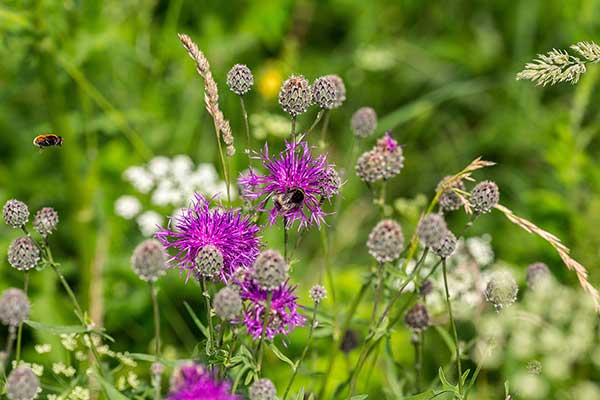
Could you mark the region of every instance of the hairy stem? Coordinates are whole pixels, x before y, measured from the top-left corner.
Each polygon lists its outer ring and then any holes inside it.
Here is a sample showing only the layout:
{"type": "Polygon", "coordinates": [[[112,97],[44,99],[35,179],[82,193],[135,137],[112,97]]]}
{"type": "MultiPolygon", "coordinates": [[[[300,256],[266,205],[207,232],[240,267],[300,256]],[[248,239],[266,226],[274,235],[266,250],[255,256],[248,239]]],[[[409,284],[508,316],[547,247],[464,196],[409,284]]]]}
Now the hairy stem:
{"type": "MultiPolygon", "coordinates": [[[[16,354],[15,356],[17,365],[19,364],[21,357],[21,346],[22,338],[23,322],[21,322],[18,327],[17,338],[16,350],[16,354]]],[[[29,281],[29,271],[26,271],[24,275],[24,288],[23,290],[27,296],[28,291],[29,281]]]]}
{"type": "Polygon", "coordinates": [[[452,308],[448,286],[447,279],[447,273],[446,260],[443,258],[442,263],[443,277],[444,281],[446,300],[447,306],[451,327],[453,335],[454,344],[456,349],[456,363],[458,375],[458,380],[459,392],[461,395],[463,390],[462,385],[462,371],[460,355],[460,351],[457,332],[455,321],[453,315],[452,308]]]}

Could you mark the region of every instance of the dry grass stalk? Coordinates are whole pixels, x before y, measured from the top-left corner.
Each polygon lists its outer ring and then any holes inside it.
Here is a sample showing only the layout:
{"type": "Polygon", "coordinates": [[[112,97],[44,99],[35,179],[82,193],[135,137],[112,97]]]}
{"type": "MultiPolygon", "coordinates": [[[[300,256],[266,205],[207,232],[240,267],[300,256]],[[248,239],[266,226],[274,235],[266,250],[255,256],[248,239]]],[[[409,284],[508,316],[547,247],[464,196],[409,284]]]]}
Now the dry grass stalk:
{"type": "Polygon", "coordinates": [[[219,102],[218,88],[210,70],[210,65],[204,54],[187,34],[177,34],[180,40],[190,56],[196,62],[196,69],[199,75],[203,78],[205,85],[205,102],[207,111],[213,118],[215,125],[222,135],[221,137],[226,146],[226,151],[228,156],[232,156],[236,153],[233,143],[233,137],[229,121],[225,119],[223,114],[219,107],[218,100],[219,102]]]}
{"type": "Polygon", "coordinates": [[[536,234],[546,241],[556,250],[568,269],[575,272],[579,281],[580,286],[591,296],[595,306],[596,311],[600,313],[600,295],[598,291],[588,280],[589,274],[585,267],[575,260],[569,255],[570,249],[564,245],[558,237],[540,228],[533,223],[516,215],[509,209],[499,204],[494,207],[504,214],[509,220],[529,233],[536,234]]]}

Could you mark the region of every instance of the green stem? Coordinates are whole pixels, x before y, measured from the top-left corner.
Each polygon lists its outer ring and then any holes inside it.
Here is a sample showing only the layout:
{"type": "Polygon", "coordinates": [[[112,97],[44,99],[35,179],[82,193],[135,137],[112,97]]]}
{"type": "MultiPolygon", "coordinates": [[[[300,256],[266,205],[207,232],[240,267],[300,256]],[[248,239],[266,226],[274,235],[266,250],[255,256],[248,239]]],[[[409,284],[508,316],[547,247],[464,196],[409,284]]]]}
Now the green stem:
{"type": "Polygon", "coordinates": [[[325,111],[322,107],[318,112],[314,121],[310,127],[307,132],[307,134],[310,134],[316,126],[321,119],[325,111]]]}
{"type": "Polygon", "coordinates": [[[226,186],[227,199],[230,204],[230,185],[228,173],[228,169],[226,165],[225,158],[221,142],[221,137],[219,128],[215,121],[214,126],[215,132],[218,148],[223,176],[227,187],[226,186]]]}
{"type": "Polygon", "coordinates": [[[12,353],[13,346],[17,335],[15,326],[9,326],[7,339],[5,351],[5,358],[0,365],[0,371],[4,372],[9,360],[12,353]]]}
{"type": "Polygon", "coordinates": [[[272,292],[270,291],[267,296],[267,301],[261,334],[257,347],[258,354],[257,369],[257,373],[260,375],[262,368],[262,363],[264,351],[264,339],[266,335],[266,331],[268,323],[270,318],[271,310],[272,292]]]}
{"type": "Polygon", "coordinates": [[[288,239],[287,218],[283,217],[283,232],[284,256],[284,260],[287,262],[285,263],[289,262],[288,257],[288,239]]]}
{"type": "Polygon", "coordinates": [[[421,389],[422,363],[423,363],[423,333],[419,332],[417,335],[417,340],[415,344],[415,360],[416,382],[416,393],[420,393],[421,389]]]}
{"type": "MultiPolygon", "coordinates": [[[[251,143],[250,136],[250,132],[248,116],[243,96],[238,96],[240,97],[240,101],[242,112],[246,134],[247,148],[248,155],[250,156],[251,143]]],[[[251,158],[249,157],[250,158],[250,162],[251,162],[251,158]]]]}
{"type": "Polygon", "coordinates": [[[214,338],[214,330],[212,318],[210,299],[210,294],[209,296],[208,290],[206,286],[206,282],[204,277],[202,277],[201,282],[201,286],[202,294],[205,300],[206,310],[207,316],[207,320],[209,327],[209,331],[210,337],[208,338],[209,342],[209,349],[211,353],[214,348],[213,346],[214,338]]]}
{"type": "Polygon", "coordinates": [[[296,116],[293,116],[291,120],[291,137],[295,144],[296,140],[295,136],[296,126],[296,116]]]}
{"type": "Polygon", "coordinates": [[[446,260],[442,259],[442,264],[444,284],[445,288],[446,300],[451,327],[453,335],[454,344],[456,349],[456,361],[457,365],[458,379],[459,392],[461,395],[463,390],[462,385],[462,371],[460,355],[460,351],[457,332],[455,321],[453,315],[452,308],[448,286],[447,279],[447,273],[446,260]]]}
{"type": "Polygon", "coordinates": [[[305,358],[308,351],[312,343],[313,332],[316,325],[316,318],[317,314],[318,304],[315,304],[312,317],[311,325],[308,336],[306,344],[300,357],[295,366],[291,377],[288,383],[283,396],[283,400],[286,400],[288,394],[294,381],[301,364],[305,358]]]}
{"type": "Polygon", "coordinates": [[[325,111],[324,119],[321,131],[321,139],[320,141],[323,148],[324,148],[326,135],[328,128],[331,112],[328,110],[325,111]]]}
{"type": "Polygon", "coordinates": [[[320,390],[317,398],[322,399],[324,396],[329,378],[331,374],[340,345],[359,304],[371,283],[371,277],[365,281],[351,304],[340,331],[331,351],[327,369],[324,375],[320,390]]]}
{"type": "Polygon", "coordinates": [[[377,267],[377,272],[376,270],[377,278],[377,288],[375,294],[369,328],[370,333],[374,332],[376,326],[373,325],[375,321],[376,316],[379,302],[382,294],[383,288],[382,289],[383,283],[384,267],[384,263],[379,263],[377,267]]]}
{"type": "MultiPolygon", "coordinates": [[[[160,321],[159,306],[157,296],[157,288],[154,282],[149,283],[153,307],[153,313],[155,333],[155,362],[159,362],[160,352],[160,321]]],[[[160,385],[160,374],[156,374],[154,377],[155,395],[155,400],[161,400],[160,385]]]]}
{"type": "MultiPolygon", "coordinates": [[[[18,327],[17,337],[16,352],[16,364],[18,365],[20,361],[21,357],[21,346],[22,338],[23,322],[21,322],[18,327]]],[[[29,281],[29,271],[26,271],[24,277],[24,288],[23,290],[27,296],[28,291],[29,281]]]]}
{"type": "Polygon", "coordinates": [[[328,281],[329,289],[330,290],[333,303],[335,304],[336,300],[336,295],[333,274],[330,261],[329,250],[329,241],[326,228],[320,229],[321,243],[323,248],[324,256],[324,263],[326,275],[328,281]]]}

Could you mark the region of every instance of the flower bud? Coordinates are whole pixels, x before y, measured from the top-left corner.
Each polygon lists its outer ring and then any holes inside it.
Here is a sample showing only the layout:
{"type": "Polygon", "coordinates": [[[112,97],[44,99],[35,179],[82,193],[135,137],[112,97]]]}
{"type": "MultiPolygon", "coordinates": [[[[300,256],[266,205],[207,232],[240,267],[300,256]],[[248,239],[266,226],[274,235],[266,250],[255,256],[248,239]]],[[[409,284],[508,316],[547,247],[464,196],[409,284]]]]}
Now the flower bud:
{"type": "Polygon", "coordinates": [[[134,250],[131,260],[131,264],[134,271],[138,276],[141,279],[148,282],[153,282],[155,281],[166,273],[167,265],[167,254],[162,244],[157,239],[147,239],[138,245],[134,250]]]}

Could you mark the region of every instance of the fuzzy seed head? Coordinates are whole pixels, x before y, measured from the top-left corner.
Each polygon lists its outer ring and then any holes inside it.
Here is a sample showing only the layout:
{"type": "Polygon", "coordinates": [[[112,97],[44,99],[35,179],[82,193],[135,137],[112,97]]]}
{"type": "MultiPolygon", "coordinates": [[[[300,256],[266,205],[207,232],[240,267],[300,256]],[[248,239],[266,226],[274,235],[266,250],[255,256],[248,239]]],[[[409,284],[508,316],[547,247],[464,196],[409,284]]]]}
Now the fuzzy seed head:
{"type": "Polygon", "coordinates": [[[385,169],[386,165],[384,157],[381,152],[375,150],[371,150],[364,153],[358,158],[356,166],[356,172],[359,178],[365,182],[370,183],[383,179],[385,175],[385,169]]]}
{"type": "Polygon", "coordinates": [[[138,245],[134,250],[131,260],[131,264],[134,271],[138,276],[141,279],[148,282],[153,282],[155,281],[166,273],[167,265],[167,255],[164,247],[157,239],[147,239],[138,245]]]}
{"type": "Polygon", "coordinates": [[[274,250],[265,250],[256,259],[252,272],[252,278],[257,285],[263,290],[274,290],[280,287],[288,278],[288,266],[285,260],[280,253],[274,250]]]}
{"type": "Polygon", "coordinates": [[[457,241],[456,237],[452,232],[448,230],[446,234],[437,247],[432,247],[433,252],[437,255],[442,258],[447,258],[451,256],[455,252],[457,241]]]}
{"type": "Polygon", "coordinates": [[[536,262],[528,266],[526,270],[526,278],[527,284],[530,289],[535,290],[544,284],[542,283],[548,280],[552,277],[551,273],[548,267],[545,263],[540,262],[536,262]]]}
{"type": "Polygon", "coordinates": [[[39,210],[38,210],[34,217],[33,224],[34,229],[44,238],[51,234],[55,231],[59,221],[59,215],[53,208],[49,207],[45,207],[39,210]]]}
{"type": "Polygon", "coordinates": [[[14,199],[12,199],[7,201],[3,207],[3,217],[6,224],[14,228],[20,228],[28,222],[30,213],[27,205],[21,201],[14,199]]]}
{"type": "Polygon", "coordinates": [[[332,108],[337,108],[341,106],[345,102],[346,98],[346,90],[345,85],[342,79],[337,75],[333,74],[325,76],[333,83],[335,90],[335,94],[332,108]]]}
{"type": "Polygon", "coordinates": [[[448,231],[446,223],[444,219],[440,214],[433,213],[425,216],[421,221],[417,229],[417,233],[426,247],[435,248],[439,247],[442,241],[446,236],[448,231]]]}
{"type": "Polygon", "coordinates": [[[507,271],[502,270],[494,273],[487,285],[484,293],[486,300],[493,305],[496,309],[498,311],[511,305],[517,300],[518,286],[512,274],[507,271]]]}
{"type": "MultiPolygon", "coordinates": [[[[458,210],[463,204],[463,203],[457,193],[451,189],[455,188],[462,191],[466,191],[466,187],[462,181],[460,181],[452,187],[445,190],[440,196],[438,202],[442,211],[446,212],[458,210]]],[[[436,188],[436,193],[442,185],[447,179],[451,178],[450,176],[446,176],[443,180],[439,182],[436,188]]]]}
{"type": "Polygon", "coordinates": [[[22,322],[28,318],[30,310],[30,303],[26,295],[22,290],[14,288],[6,289],[0,298],[0,322],[10,327],[18,327],[22,322]]]}
{"type": "Polygon", "coordinates": [[[40,384],[38,378],[29,367],[22,366],[13,370],[8,377],[6,383],[6,394],[9,400],[32,400],[36,398],[40,389],[40,384]]]}
{"type": "Polygon", "coordinates": [[[208,245],[200,249],[195,259],[194,271],[199,278],[215,279],[219,277],[224,265],[224,259],[220,250],[216,247],[212,245],[208,245]]]}
{"type": "Polygon", "coordinates": [[[421,332],[425,330],[429,327],[430,322],[429,315],[425,306],[421,303],[417,303],[410,309],[406,312],[404,320],[406,325],[414,332],[421,332]]]}
{"type": "Polygon", "coordinates": [[[29,236],[26,236],[15,239],[8,248],[8,263],[14,268],[21,271],[27,271],[34,268],[40,260],[40,251],[36,244],[29,236]]]}
{"type": "Polygon", "coordinates": [[[336,91],[334,83],[326,75],[315,80],[312,86],[312,101],[316,104],[323,109],[332,109],[334,105],[336,97],[336,91]]]}
{"type": "Polygon", "coordinates": [[[315,304],[319,304],[327,295],[327,292],[325,288],[321,285],[317,285],[319,284],[313,286],[310,290],[310,297],[313,301],[315,304]]]}
{"type": "Polygon", "coordinates": [[[356,111],[353,115],[351,119],[351,126],[354,133],[357,137],[361,138],[365,138],[373,134],[377,126],[377,115],[374,109],[370,107],[362,107],[356,111]]]}
{"type": "Polygon", "coordinates": [[[271,380],[266,378],[262,378],[252,384],[249,389],[249,400],[275,400],[277,395],[275,387],[271,380]]]}
{"type": "Polygon", "coordinates": [[[235,64],[230,70],[227,75],[227,80],[226,82],[231,91],[241,96],[248,92],[252,87],[254,83],[253,75],[250,69],[245,65],[239,64],[235,64]]]}
{"type": "Polygon", "coordinates": [[[302,76],[297,76],[293,75],[285,81],[282,86],[279,93],[279,103],[283,110],[294,117],[305,112],[311,104],[312,100],[312,93],[311,88],[307,80],[302,76]]]}
{"type": "Polygon", "coordinates": [[[370,254],[380,263],[390,262],[396,260],[400,255],[404,246],[404,238],[401,227],[396,221],[389,219],[381,221],[374,227],[369,236],[367,243],[367,247],[370,254]]]}
{"type": "Polygon", "coordinates": [[[480,213],[489,213],[498,202],[499,200],[499,190],[497,185],[492,181],[483,181],[476,185],[471,192],[470,202],[475,212],[480,213]]]}
{"type": "Polygon", "coordinates": [[[217,316],[224,320],[231,320],[240,315],[242,311],[242,301],[238,291],[229,287],[224,287],[217,292],[213,301],[213,307],[217,316]]]}

